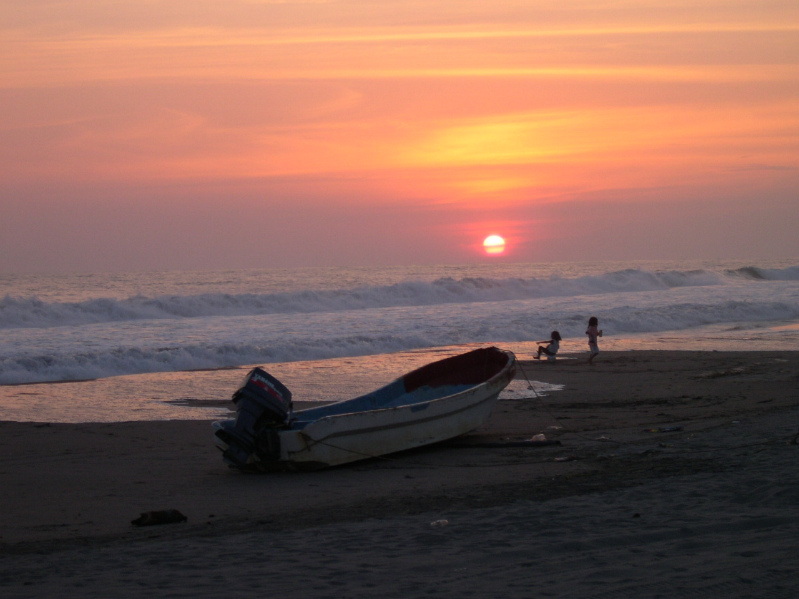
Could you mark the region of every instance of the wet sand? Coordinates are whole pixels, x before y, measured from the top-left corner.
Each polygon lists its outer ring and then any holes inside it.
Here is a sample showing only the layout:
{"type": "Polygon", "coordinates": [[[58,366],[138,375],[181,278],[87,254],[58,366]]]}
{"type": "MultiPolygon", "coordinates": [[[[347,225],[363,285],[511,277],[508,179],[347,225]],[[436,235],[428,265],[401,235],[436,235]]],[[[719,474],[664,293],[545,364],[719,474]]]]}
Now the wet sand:
{"type": "Polygon", "coordinates": [[[538,398],[501,401],[485,425],[466,437],[436,446],[317,472],[248,475],[226,468],[213,442],[210,422],[190,421],[77,424],[1,423],[0,593],[5,597],[150,595],[176,597],[301,593],[310,597],[596,597],[796,597],[799,593],[799,481],[796,477],[799,448],[799,352],[638,352],[605,352],[590,366],[580,354],[552,363],[522,359],[518,379],[564,385],[562,390],[538,398]],[[177,509],[188,518],[185,523],[140,527],[130,525],[143,511],[177,509]],[[539,433],[555,443],[541,446],[517,446],[539,433]]]}

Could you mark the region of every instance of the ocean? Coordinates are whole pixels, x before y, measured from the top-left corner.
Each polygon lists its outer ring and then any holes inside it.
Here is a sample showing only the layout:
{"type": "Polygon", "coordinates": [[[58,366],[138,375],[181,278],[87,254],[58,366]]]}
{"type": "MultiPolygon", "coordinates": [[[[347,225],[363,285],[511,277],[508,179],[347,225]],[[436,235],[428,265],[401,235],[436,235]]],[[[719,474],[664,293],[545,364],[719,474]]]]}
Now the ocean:
{"type": "Polygon", "coordinates": [[[578,357],[588,349],[584,331],[589,316],[597,316],[604,332],[600,349],[799,350],[799,259],[763,261],[643,262],[544,264],[505,263],[379,268],[328,268],[61,275],[0,275],[0,420],[47,422],[82,422],[212,418],[223,413],[221,402],[231,397],[250,365],[262,365],[292,390],[295,401],[332,401],[366,392],[423,363],[478,346],[497,345],[528,359],[553,329],[562,334],[561,353],[578,357]]]}

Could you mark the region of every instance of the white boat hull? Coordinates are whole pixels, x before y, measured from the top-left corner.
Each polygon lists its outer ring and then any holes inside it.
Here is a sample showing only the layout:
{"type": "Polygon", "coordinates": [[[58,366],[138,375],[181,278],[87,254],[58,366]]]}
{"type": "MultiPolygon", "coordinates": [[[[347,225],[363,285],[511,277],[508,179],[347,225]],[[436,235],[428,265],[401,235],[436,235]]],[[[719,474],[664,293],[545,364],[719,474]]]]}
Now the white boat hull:
{"type": "Polygon", "coordinates": [[[421,404],[324,418],[299,431],[283,431],[279,434],[281,443],[281,460],[299,466],[303,464],[307,465],[332,466],[393,453],[443,441],[465,434],[481,426],[489,418],[503,385],[494,391],[476,388],[464,393],[421,404]]]}

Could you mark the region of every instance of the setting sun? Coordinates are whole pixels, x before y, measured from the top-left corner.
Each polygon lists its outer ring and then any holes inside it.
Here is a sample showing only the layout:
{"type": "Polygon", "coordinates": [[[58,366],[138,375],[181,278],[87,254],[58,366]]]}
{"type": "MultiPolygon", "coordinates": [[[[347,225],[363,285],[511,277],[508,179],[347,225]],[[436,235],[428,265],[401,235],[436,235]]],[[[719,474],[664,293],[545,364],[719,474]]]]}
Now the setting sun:
{"type": "Polygon", "coordinates": [[[505,247],[505,241],[500,235],[488,235],[483,242],[483,246],[487,255],[498,255],[504,253],[505,247]]]}

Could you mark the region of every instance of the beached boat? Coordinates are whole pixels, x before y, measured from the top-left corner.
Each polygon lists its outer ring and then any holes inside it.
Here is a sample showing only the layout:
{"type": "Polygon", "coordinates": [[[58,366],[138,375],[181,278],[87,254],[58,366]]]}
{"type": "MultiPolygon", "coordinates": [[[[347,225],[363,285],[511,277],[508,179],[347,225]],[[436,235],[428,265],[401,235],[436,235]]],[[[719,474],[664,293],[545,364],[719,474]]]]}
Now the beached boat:
{"type": "Polygon", "coordinates": [[[244,384],[232,397],[238,411],[235,419],[214,423],[216,441],[227,463],[242,470],[261,471],[326,467],[389,454],[446,440],[468,433],[483,424],[490,414],[500,393],[514,377],[516,366],[515,356],[510,352],[489,346],[431,363],[407,374],[387,385],[363,396],[319,407],[292,412],[291,391],[259,367],[248,374],[244,384]]]}

